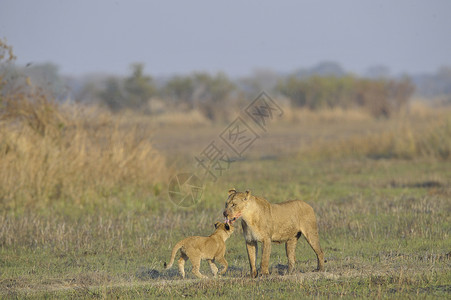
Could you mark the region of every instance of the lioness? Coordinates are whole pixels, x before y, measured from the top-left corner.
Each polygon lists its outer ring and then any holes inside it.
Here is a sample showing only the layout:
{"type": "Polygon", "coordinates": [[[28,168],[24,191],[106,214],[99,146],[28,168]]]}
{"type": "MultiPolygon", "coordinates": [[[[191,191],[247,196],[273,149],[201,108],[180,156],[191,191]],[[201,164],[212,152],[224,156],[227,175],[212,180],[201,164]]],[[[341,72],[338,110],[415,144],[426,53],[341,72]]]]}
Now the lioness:
{"type": "Polygon", "coordinates": [[[252,196],[250,191],[242,192],[237,192],[234,188],[228,191],[228,196],[223,214],[226,219],[226,223],[231,224],[239,218],[242,218],[241,222],[246,243],[252,278],[257,276],[256,261],[258,247],[257,242],[262,242],[263,246],[261,266],[261,275],[269,275],[268,267],[271,249],[271,242],[281,243],[285,241],[286,254],[288,258],[288,272],[292,273],[295,263],[295,250],[297,241],[303,233],[307,241],[317,255],[317,270],[324,270],[324,255],[320,246],[316,218],[313,210],[311,206],[304,202],[299,200],[292,200],[277,204],[272,204],[262,198],[252,196]]]}
{"type": "Polygon", "coordinates": [[[218,274],[224,274],[227,270],[228,264],[224,257],[226,248],[225,246],[225,242],[234,231],[234,227],[230,224],[220,222],[216,222],[215,225],[216,231],[208,237],[194,236],[183,239],[176,244],[173,249],[169,264],[164,263],[165,269],[169,269],[173,264],[176,254],[180,248],[181,256],[178,261],[179,270],[183,278],[185,278],[184,265],[186,260],[191,259],[193,267],[192,272],[199,278],[208,278],[199,272],[201,259],[206,259],[210,266],[212,273],[216,277],[218,270],[214,262],[216,260],[225,268],[218,274]]]}

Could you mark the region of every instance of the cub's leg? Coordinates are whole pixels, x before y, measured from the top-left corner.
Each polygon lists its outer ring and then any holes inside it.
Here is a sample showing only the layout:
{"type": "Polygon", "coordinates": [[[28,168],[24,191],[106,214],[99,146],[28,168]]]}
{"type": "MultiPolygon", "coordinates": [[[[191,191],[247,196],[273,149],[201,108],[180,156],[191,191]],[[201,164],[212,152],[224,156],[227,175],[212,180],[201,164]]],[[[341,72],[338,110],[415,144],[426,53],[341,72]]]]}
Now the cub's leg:
{"type": "Polygon", "coordinates": [[[218,258],[218,262],[223,266],[223,268],[219,274],[222,275],[227,271],[228,267],[228,263],[224,257],[223,255],[221,258],[218,258]]]}
{"type": "Polygon", "coordinates": [[[212,261],[214,260],[209,259],[207,260],[210,266],[210,268],[212,272],[214,277],[216,277],[218,270],[218,269],[214,262],[212,261]]]}
{"type": "Polygon", "coordinates": [[[297,237],[290,239],[286,242],[285,246],[286,250],[286,254],[288,259],[288,273],[290,274],[293,272],[295,264],[296,259],[295,256],[295,252],[297,241],[297,237]]]}
{"type": "Polygon", "coordinates": [[[200,270],[200,266],[201,258],[199,257],[192,257],[191,260],[193,267],[192,271],[194,275],[198,277],[199,278],[208,278],[208,277],[200,273],[199,268],[200,270]]]}
{"type": "Polygon", "coordinates": [[[269,269],[268,271],[270,255],[271,251],[271,241],[270,239],[266,239],[263,241],[262,252],[261,272],[262,275],[269,275],[269,269]]]}
{"type": "Polygon", "coordinates": [[[251,277],[255,278],[256,276],[257,278],[256,259],[257,257],[258,245],[256,241],[252,241],[250,242],[246,241],[247,252],[250,265],[251,273],[251,277]]]}
{"type": "Polygon", "coordinates": [[[188,260],[188,256],[186,254],[182,253],[180,259],[179,257],[178,264],[179,272],[181,273],[182,277],[182,278],[186,278],[185,277],[184,267],[186,260],[188,260]]]}

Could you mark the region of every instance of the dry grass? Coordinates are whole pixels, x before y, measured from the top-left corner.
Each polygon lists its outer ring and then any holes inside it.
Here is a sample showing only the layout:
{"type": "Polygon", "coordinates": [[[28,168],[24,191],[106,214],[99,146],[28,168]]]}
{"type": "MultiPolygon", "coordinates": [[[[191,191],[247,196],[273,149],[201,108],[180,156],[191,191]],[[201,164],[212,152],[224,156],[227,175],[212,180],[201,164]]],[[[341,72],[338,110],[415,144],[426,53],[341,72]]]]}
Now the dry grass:
{"type": "Polygon", "coordinates": [[[6,96],[3,100],[0,117],[0,190],[2,209],[19,209],[24,206],[45,205],[54,200],[64,200],[78,203],[95,198],[113,189],[124,188],[143,189],[151,192],[155,185],[165,181],[167,175],[164,158],[152,147],[149,128],[141,127],[120,116],[113,116],[107,112],[92,108],[79,107],[72,105],[59,105],[34,88],[29,92],[21,92],[6,96]]]}
{"type": "Polygon", "coordinates": [[[324,109],[316,111],[311,110],[306,108],[296,108],[287,107],[283,108],[284,114],[282,120],[288,122],[296,124],[325,124],[345,122],[349,123],[356,122],[368,122],[374,119],[371,115],[363,110],[359,109],[344,109],[339,107],[328,109],[324,109]]]}
{"type": "Polygon", "coordinates": [[[351,121],[358,130],[348,131],[344,134],[338,134],[333,137],[327,136],[319,136],[307,145],[303,145],[299,156],[311,158],[321,158],[328,157],[332,158],[355,157],[386,158],[397,158],[406,159],[425,158],[443,160],[451,160],[451,112],[449,108],[434,109],[418,104],[414,104],[410,113],[391,120],[383,120],[377,121],[378,125],[374,127],[375,121],[351,121]]]}
{"type": "Polygon", "coordinates": [[[159,115],[152,117],[152,122],[160,125],[173,126],[207,126],[211,124],[211,120],[209,120],[197,110],[193,110],[186,112],[169,112],[159,115]]]}
{"type": "Polygon", "coordinates": [[[451,157],[451,119],[449,120],[439,120],[432,123],[426,128],[422,128],[418,130],[414,130],[412,125],[404,125],[391,130],[363,135],[357,135],[343,138],[333,141],[318,140],[315,144],[301,150],[301,156],[321,158],[326,157],[336,158],[345,157],[395,158],[410,159],[422,157],[443,160],[449,160],[451,157]]]}

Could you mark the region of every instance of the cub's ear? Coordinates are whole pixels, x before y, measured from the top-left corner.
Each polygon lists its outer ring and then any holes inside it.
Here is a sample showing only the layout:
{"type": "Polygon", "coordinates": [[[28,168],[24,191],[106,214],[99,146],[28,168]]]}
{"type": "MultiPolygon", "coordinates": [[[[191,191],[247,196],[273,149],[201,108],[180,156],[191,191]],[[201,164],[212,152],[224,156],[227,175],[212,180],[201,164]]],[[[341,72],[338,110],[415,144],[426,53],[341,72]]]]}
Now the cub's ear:
{"type": "Polygon", "coordinates": [[[218,221],[214,224],[215,228],[216,229],[217,229],[221,223],[221,222],[218,221]]]}
{"type": "Polygon", "coordinates": [[[231,188],[228,192],[229,197],[231,194],[235,194],[236,193],[236,189],[235,188],[231,188]]]}
{"type": "Polygon", "coordinates": [[[251,195],[251,194],[250,190],[248,190],[245,192],[246,196],[244,200],[249,200],[249,199],[251,195]]]}
{"type": "Polygon", "coordinates": [[[230,228],[229,224],[226,223],[225,226],[225,228],[227,231],[231,229],[230,228]]]}

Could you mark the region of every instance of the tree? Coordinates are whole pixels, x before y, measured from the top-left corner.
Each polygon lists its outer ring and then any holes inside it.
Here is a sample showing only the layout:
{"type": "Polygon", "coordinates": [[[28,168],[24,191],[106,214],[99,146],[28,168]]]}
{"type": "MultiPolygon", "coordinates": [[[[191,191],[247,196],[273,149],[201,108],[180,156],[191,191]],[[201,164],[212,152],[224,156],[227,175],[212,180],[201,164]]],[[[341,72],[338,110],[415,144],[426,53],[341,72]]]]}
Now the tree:
{"type": "Polygon", "coordinates": [[[143,108],[151,97],[155,95],[156,89],[150,76],[144,75],[143,71],[144,67],[143,64],[134,64],[130,67],[132,68],[132,73],[129,77],[122,79],[111,77],[108,78],[105,83],[105,89],[98,94],[101,99],[111,110],[116,111],[126,108],[137,110],[143,108]]]}
{"type": "Polygon", "coordinates": [[[124,108],[126,103],[125,98],[122,91],[120,82],[117,78],[111,77],[107,79],[105,89],[99,93],[99,98],[113,111],[117,111],[124,108]]]}
{"type": "Polygon", "coordinates": [[[189,76],[175,76],[167,82],[163,90],[164,97],[168,98],[171,104],[179,106],[185,106],[189,109],[192,109],[194,106],[194,100],[193,95],[194,97],[195,86],[194,79],[189,76]]]}
{"type": "Polygon", "coordinates": [[[163,90],[164,96],[170,99],[173,105],[177,106],[178,109],[197,109],[208,118],[212,120],[227,117],[228,111],[230,107],[230,100],[231,96],[236,89],[236,85],[223,73],[219,73],[214,76],[207,73],[195,73],[188,76],[177,76],[168,81],[163,90]]]}
{"type": "Polygon", "coordinates": [[[156,89],[152,82],[152,78],[143,74],[144,65],[139,63],[131,65],[133,71],[131,76],[125,79],[124,85],[126,106],[133,109],[141,109],[155,93],[156,89]]]}
{"type": "Polygon", "coordinates": [[[250,98],[254,97],[263,91],[265,91],[272,94],[277,85],[278,81],[280,77],[278,73],[269,69],[257,69],[253,71],[251,76],[245,78],[239,79],[238,83],[240,90],[246,94],[246,98],[250,98]]]}
{"type": "Polygon", "coordinates": [[[413,94],[415,90],[415,86],[411,82],[409,78],[405,77],[398,81],[390,80],[388,83],[389,97],[391,100],[392,109],[396,112],[398,112],[407,105],[409,100],[413,94]]]}
{"type": "Polygon", "coordinates": [[[236,85],[228,79],[228,77],[223,73],[219,73],[214,77],[206,73],[195,73],[193,77],[195,88],[193,96],[196,102],[197,108],[208,118],[212,120],[226,116],[224,116],[228,109],[226,101],[230,98],[231,94],[236,90],[236,85]]]}
{"type": "Polygon", "coordinates": [[[21,73],[28,77],[32,84],[40,87],[44,91],[51,97],[60,100],[66,100],[68,95],[68,91],[66,87],[66,84],[59,72],[59,67],[52,63],[44,63],[42,64],[34,64],[27,67],[21,69],[21,73]]]}

